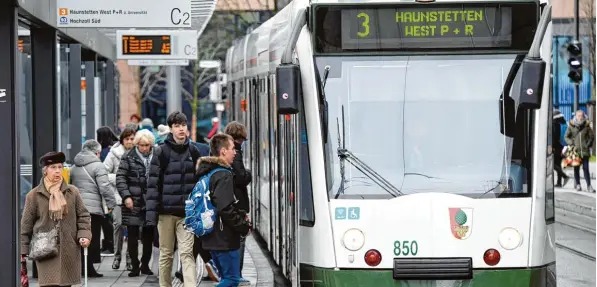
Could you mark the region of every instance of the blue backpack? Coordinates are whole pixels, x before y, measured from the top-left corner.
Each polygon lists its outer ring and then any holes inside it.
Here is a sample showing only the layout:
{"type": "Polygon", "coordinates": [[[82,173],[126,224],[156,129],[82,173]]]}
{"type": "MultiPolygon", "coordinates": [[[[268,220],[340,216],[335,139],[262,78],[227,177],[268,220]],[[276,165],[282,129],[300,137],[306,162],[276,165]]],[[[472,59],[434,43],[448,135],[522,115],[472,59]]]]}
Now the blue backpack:
{"type": "Polygon", "coordinates": [[[196,184],[188,198],[185,202],[185,214],[184,225],[186,230],[198,237],[206,235],[212,232],[217,215],[214,207],[211,201],[211,192],[209,189],[211,176],[216,172],[221,171],[226,171],[230,172],[230,170],[225,168],[216,168],[200,178],[196,184]]]}

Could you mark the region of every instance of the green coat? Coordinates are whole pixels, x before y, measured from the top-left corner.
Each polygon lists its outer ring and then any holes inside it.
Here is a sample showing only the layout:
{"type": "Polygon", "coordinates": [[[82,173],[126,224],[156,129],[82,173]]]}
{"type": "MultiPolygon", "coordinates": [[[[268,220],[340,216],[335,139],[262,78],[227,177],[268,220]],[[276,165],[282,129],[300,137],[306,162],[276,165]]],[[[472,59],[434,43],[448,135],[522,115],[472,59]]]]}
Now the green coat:
{"type": "Polygon", "coordinates": [[[572,120],[570,120],[565,134],[565,140],[568,145],[576,147],[580,157],[587,157],[591,155],[590,150],[592,147],[594,142],[595,136],[592,125],[589,121],[585,121],[585,124],[579,127],[575,126],[572,120]]]}

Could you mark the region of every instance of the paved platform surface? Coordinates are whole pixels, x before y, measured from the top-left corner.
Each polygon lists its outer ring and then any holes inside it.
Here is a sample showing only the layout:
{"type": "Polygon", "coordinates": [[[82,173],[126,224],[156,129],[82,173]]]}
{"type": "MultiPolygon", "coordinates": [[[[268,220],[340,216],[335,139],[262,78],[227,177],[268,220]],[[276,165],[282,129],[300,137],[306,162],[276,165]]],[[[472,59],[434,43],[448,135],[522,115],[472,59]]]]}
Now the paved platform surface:
{"type": "MultiPolygon", "coordinates": [[[[105,276],[101,278],[88,278],[88,287],[159,287],[158,278],[154,275],[148,276],[144,275],[137,277],[130,278],[126,269],[124,259],[119,270],[114,270],[111,268],[114,257],[112,256],[102,257],[102,262],[95,265],[97,271],[105,276]]],[[[244,260],[243,276],[251,282],[251,286],[265,287],[274,286],[274,276],[272,268],[265,255],[256,242],[253,236],[248,236],[246,242],[246,246],[244,260]]],[[[31,277],[32,264],[29,262],[29,269],[30,287],[38,287],[37,280],[31,277]]],[[[153,264],[157,259],[155,249],[152,258],[151,264],[153,272],[157,275],[157,264],[153,264]]],[[[203,281],[198,284],[199,287],[215,286],[216,282],[207,281],[203,281]]],[[[181,282],[174,278],[172,286],[175,287],[183,286],[181,282]]],[[[177,259],[175,255],[174,269],[177,265],[177,259]]],[[[126,242],[123,248],[123,253],[126,249],[126,242]]],[[[204,268],[203,274],[207,274],[204,268]]],[[[75,285],[76,287],[83,286],[83,285],[75,285]]],[[[139,253],[142,254],[141,247],[139,253]]]]}
{"type": "MultiPolygon", "coordinates": [[[[586,181],[581,176],[581,184],[583,191],[576,191],[574,188],[573,169],[567,169],[566,171],[571,177],[567,184],[561,188],[555,188],[555,197],[556,219],[560,223],[580,229],[595,234],[596,230],[596,193],[591,193],[586,191],[586,181]]],[[[596,184],[595,179],[591,179],[591,184],[594,188],[596,184]]]]}

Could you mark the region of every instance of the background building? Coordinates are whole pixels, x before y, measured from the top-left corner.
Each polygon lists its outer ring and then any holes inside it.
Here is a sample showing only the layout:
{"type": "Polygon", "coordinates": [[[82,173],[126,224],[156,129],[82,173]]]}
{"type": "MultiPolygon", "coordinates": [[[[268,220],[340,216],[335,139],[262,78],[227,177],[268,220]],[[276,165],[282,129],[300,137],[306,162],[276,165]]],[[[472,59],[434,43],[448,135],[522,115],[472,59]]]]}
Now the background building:
{"type": "MultiPolygon", "coordinates": [[[[554,106],[562,111],[569,120],[573,114],[574,85],[568,77],[568,55],[566,49],[566,44],[575,37],[574,0],[552,0],[553,36],[553,84],[554,106]]],[[[595,7],[596,5],[594,0],[580,0],[579,4],[580,18],[580,36],[583,47],[583,58],[584,66],[583,80],[580,86],[579,103],[579,108],[588,113],[595,121],[594,108],[588,109],[587,104],[591,99],[595,99],[595,21],[595,7]]]]}

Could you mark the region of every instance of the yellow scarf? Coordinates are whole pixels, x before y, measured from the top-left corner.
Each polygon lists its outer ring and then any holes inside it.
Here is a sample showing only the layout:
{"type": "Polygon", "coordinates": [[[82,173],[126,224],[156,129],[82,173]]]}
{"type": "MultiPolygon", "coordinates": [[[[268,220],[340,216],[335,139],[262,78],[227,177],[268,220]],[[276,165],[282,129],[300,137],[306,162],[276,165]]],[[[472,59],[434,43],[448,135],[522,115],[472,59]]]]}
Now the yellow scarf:
{"type": "Polygon", "coordinates": [[[49,207],[50,218],[54,220],[60,220],[64,217],[62,216],[67,213],[67,209],[65,207],[67,203],[63,194],[60,188],[63,181],[61,177],[59,181],[51,181],[48,177],[44,177],[44,185],[46,189],[50,194],[49,207]]]}

